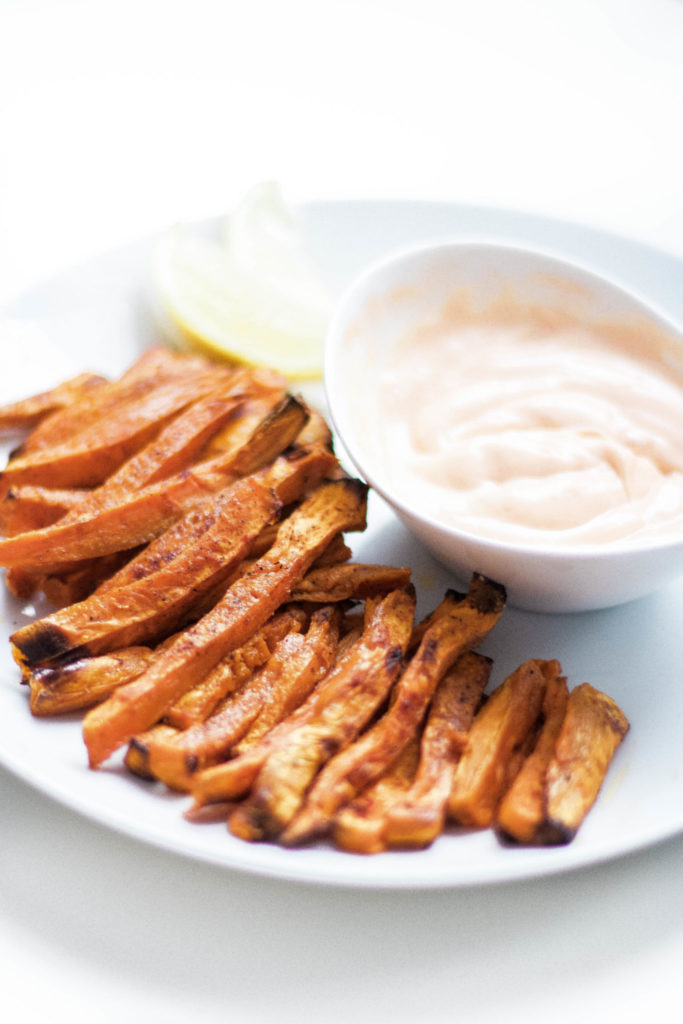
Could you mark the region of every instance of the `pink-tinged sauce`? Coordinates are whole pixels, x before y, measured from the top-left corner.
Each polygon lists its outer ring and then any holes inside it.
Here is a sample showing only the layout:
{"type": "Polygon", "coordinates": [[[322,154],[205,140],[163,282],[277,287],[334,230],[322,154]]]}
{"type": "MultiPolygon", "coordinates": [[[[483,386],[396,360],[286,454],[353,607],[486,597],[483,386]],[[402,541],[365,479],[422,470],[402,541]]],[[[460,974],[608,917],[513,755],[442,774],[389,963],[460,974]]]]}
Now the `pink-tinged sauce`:
{"type": "Polygon", "coordinates": [[[582,546],[683,536],[683,368],[676,342],[653,325],[584,324],[562,314],[503,302],[484,313],[474,313],[456,301],[435,322],[424,325],[390,344],[371,379],[372,395],[365,400],[365,429],[376,438],[371,465],[392,494],[440,521],[479,536],[533,546],[582,546]],[[366,420],[372,407],[372,427],[366,420]]]}

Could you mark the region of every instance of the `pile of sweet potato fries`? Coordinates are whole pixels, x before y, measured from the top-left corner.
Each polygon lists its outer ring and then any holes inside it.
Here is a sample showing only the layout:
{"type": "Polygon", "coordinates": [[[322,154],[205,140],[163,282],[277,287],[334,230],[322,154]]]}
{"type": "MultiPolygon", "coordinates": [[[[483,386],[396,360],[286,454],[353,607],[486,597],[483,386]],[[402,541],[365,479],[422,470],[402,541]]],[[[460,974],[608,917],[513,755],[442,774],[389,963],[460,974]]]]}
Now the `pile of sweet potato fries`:
{"type": "Polygon", "coordinates": [[[487,696],[491,661],[475,651],[504,612],[505,588],[476,574],[466,595],[449,591],[425,621],[414,623],[416,600],[409,569],[353,563],[344,534],[365,529],[367,487],[341,471],[326,422],[288,392],[286,381],[272,371],[217,366],[199,357],[150,349],[118,381],[85,374],[47,392],[0,409],[0,430],[24,432],[0,479],[0,559],[9,589],[21,599],[42,590],[57,610],[17,630],[10,639],[35,716],[83,712],[83,735],[92,769],[122,748],[129,771],[193,796],[189,817],[221,817],[235,836],[294,845],[325,837],[343,849],[364,852],[428,846],[451,823],[469,828],[493,827],[504,838],[537,845],[569,842],[593,803],[628,724],[615,702],[586,683],[569,692],[558,661],[529,660],[487,696]]]}

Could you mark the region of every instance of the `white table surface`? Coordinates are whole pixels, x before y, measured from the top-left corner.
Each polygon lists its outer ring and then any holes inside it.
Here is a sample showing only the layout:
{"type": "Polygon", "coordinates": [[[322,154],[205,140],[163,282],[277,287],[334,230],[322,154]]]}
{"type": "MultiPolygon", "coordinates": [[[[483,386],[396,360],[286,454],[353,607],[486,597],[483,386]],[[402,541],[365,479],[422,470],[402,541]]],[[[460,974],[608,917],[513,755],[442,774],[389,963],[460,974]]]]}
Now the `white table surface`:
{"type": "MultiPolygon", "coordinates": [[[[683,255],[683,4],[678,0],[500,0],[309,0],[77,2],[73,0],[0,0],[0,306],[61,268],[168,223],[226,211],[254,181],[275,177],[293,200],[357,197],[430,198],[526,210],[616,231],[683,255]]],[[[512,1022],[625,1020],[679,1021],[683,950],[683,839],[608,864],[538,881],[442,892],[362,893],[256,879],[184,860],[93,825],[0,769],[0,1013],[4,1019],[155,1022],[423,1021],[512,1022]]]]}

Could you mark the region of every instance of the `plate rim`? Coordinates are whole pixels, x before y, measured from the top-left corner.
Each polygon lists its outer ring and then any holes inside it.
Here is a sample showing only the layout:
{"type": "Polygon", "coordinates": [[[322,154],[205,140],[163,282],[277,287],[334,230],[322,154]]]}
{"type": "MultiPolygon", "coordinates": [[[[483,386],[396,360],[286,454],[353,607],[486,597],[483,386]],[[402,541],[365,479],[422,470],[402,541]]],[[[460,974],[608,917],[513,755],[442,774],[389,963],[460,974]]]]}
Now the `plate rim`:
{"type": "MultiPolygon", "coordinates": [[[[140,823],[96,807],[82,794],[69,794],[59,785],[22,765],[6,749],[0,737],[0,763],[15,776],[58,803],[97,825],[169,853],[233,871],[290,882],[360,889],[393,890],[417,890],[470,888],[543,878],[605,863],[662,843],[683,832],[683,814],[680,821],[672,821],[667,829],[652,828],[625,844],[617,840],[600,843],[587,852],[571,845],[546,851],[547,866],[534,864],[538,858],[517,859],[515,866],[500,874],[496,871],[479,871],[459,877],[427,876],[417,877],[417,872],[395,873],[383,877],[374,869],[365,875],[354,868],[350,871],[320,868],[312,875],[283,859],[283,867],[269,863],[268,858],[249,859],[250,846],[245,845],[246,857],[219,856],[208,850],[198,850],[174,837],[165,838],[140,823]]],[[[355,199],[314,200],[297,204],[305,212],[347,207],[360,209],[404,207],[438,210],[448,209],[449,214],[465,209],[475,216],[495,219],[500,217],[532,223],[538,230],[549,223],[558,231],[566,229],[581,237],[596,238],[640,250],[643,255],[670,262],[673,266],[683,267],[683,259],[666,249],[608,230],[522,210],[501,208],[436,199],[355,199]]],[[[35,300],[47,289],[59,288],[61,281],[95,265],[142,251],[153,244],[160,232],[151,232],[109,248],[103,249],[37,280],[0,307],[0,317],[22,316],[22,306],[35,300]]],[[[365,859],[359,861],[346,852],[328,851],[341,864],[370,863],[365,859]]],[[[201,228],[216,225],[225,213],[187,223],[201,228]]],[[[419,857],[421,852],[392,851],[374,857],[411,858],[419,857]]],[[[295,857],[298,851],[285,851],[295,857]]]]}

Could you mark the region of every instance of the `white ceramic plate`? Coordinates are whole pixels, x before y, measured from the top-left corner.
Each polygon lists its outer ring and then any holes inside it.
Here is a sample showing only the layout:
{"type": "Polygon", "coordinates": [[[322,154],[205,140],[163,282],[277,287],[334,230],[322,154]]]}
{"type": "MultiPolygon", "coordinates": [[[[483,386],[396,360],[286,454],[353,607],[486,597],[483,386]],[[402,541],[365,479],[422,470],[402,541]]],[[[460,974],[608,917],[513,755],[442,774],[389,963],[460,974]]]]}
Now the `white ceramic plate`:
{"type": "MultiPolygon", "coordinates": [[[[551,849],[517,849],[501,847],[491,832],[445,835],[425,852],[390,853],[366,858],[337,852],[324,845],[298,850],[246,844],[230,836],[223,824],[193,825],[182,817],[188,800],[132,778],[115,759],[98,772],[88,771],[78,717],[35,721],[28,713],[26,695],[9,654],[6,637],[33,613],[4,595],[0,599],[0,762],[37,788],[101,824],[180,854],[230,868],[283,879],[349,886],[419,888],[464,886],[552,874],[623,855],[683,831],[683,780],[680,738],[683,718],[683,629],[683,580],[649,598],[601,613],[561,616],[537,615],[508,610],[481,650],[495,659],[493,686],[527,657],[560,658],[571,686],[587,680],[615,698],[631,721],[631,730],[613,763],[597,803],[571,846],[551,849]]],[[[364,265],[394,247],[431,239],[462,235],[511,240],[542,247],[592,265],[637,290],[675,320],[683,320],[682,262],[665,253],[604,233],[522,214],[435,203],[342,202],[314,204],[302,209],[306,238],[330,286],[340,290],[364,265]]],[[[30,332],[19,336],[0,328],[0,401],[18,396],[45,377],[67,375],[77,367],[119,373],[155,335],[146,300],[152,240],[106,254],[37,288],[5,311],[15,325],[28,323],[50,339],[43,348],[30,332]]],[[[368,532],[353,541],[357,558],[411,566],[420,596],[418,615],[432,609],[448,585],[460,585],[413,540],[379,499],[372,499],[368,532]]]]}

